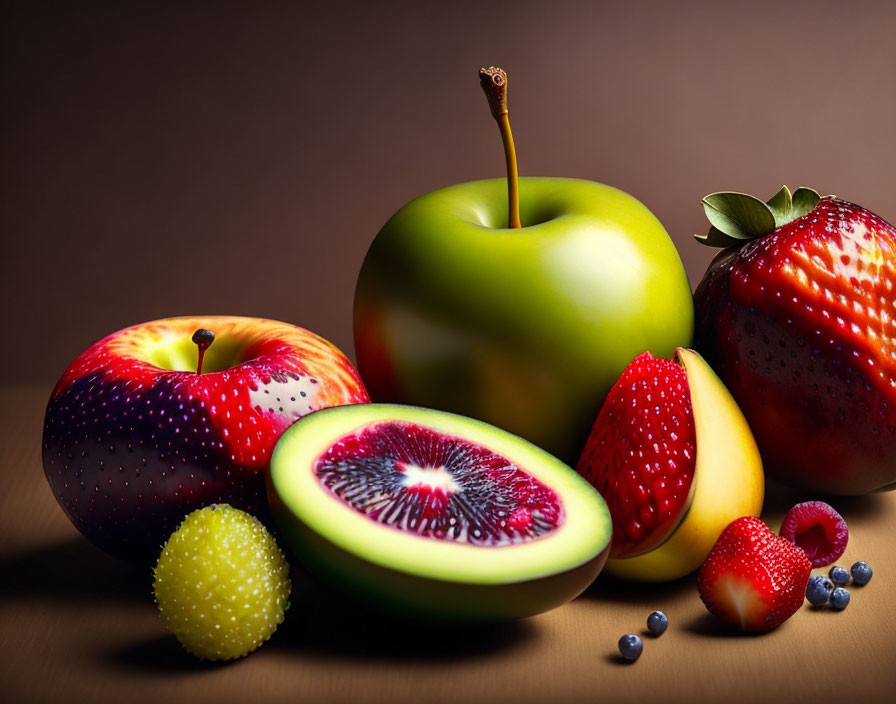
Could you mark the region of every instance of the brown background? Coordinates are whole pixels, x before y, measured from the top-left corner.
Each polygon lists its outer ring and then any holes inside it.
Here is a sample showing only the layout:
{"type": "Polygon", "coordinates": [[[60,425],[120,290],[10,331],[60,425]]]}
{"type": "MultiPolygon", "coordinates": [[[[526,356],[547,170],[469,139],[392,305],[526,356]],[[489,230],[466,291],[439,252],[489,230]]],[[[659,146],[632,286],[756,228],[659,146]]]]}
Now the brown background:
{"type": "Polygon", "coordinates": [[[689,239],[705,227],[698,198],[713,190],[738,189],[768,197],[784,182],[836,193],[896,221],[896,78],[896,3],[892,2],[685,2],[294,3],[5,3],[2,18],[2,243],[0,312],[7,333],[0,349],[0,382],[52,382],[90,342],[125,325],[174,314],[237,313],[285,319],[317,331],[351,354],[351,301],[355,278],[370,239],[393,211],[420,193],[451,183],[502,174],[503,165],[499,139],[474,73],[481,64],[501,63],[511,72],[511,109],[522,174],[584,177],[613,184],[639,197],[666,223],[695,285],[712,254],[689,239]]]}

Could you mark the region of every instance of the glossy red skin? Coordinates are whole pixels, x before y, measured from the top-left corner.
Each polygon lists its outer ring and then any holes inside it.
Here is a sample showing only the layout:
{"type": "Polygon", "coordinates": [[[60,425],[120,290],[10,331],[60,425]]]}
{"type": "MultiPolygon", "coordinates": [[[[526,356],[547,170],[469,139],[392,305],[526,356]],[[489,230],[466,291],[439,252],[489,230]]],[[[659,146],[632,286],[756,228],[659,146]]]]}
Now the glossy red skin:
{"type": "Polygon", "coordinates": [[[305,329],[275,321],[224,317],[157,321],[117,332],[92,345],[74,361],[55,387],[47,408],[43,438],[44,471],[56,498],[75,526],[94,543],[114,555],[140,560],[157,556],[165,540],[190,510],[223,501],[265,519],[267,512],[263,474],[279,436],[299,416],[323,407],[369,401],[367,393],[351,363],[336,347],[305,329]],[[162,369],[144,359],[143,345],[174,329],[189,337],[197,327],[214,328],[220,337],[232,324],[251,337],[238,367],[200,374],[162,369]],[[296,402],[275,402],[279,392],[304,385],[306,398],[295,392],[296,402]],[[258,396],[270,400],[262,409],[258,396]]]}
{"type": "Polygon", "coordinates": [[[678,525],[687,508],[696,462],[696,436],[688,383],[684,368],[674,361],[655,358],[647,351],[631,362],[607,395],[576,468],[605,498],[614,522],[610,558],[627,558],[650,551],[663,542],[678,525]]]}
{"type": "Polygon", "coordinates": [[[810,213],[736,249],[725,250],[714,260],[695,294],[696,321],[695,346],[724,381],[747,418],[756,439],[767,471],[787,484],[826,493],[857,495],[896,486],[896,229],[881,218],[853,204],[827,196],[810,213]]]}

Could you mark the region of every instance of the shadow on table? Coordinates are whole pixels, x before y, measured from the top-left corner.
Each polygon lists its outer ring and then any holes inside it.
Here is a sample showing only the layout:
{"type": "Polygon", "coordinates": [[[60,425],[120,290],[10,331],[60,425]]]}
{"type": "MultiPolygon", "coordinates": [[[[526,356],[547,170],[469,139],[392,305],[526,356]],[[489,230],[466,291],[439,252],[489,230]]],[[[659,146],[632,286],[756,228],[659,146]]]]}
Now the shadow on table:
{"type": "Polygon", "coordinates": [[[212,671],[233,665],[241,661],[216,662],[198,659],[183,648],[173,635],[169,634],[131,645],[109,653],[109,658],[113,665],[133,670],[140,670],[150,672],[197,672],[212,671]]]}
{"type": "MultiPolygon", "coordinates": [[[[261,646],[264,652],[280,651],[312,656],[355,661],[424,662],[455,662],[521,647],[537,637],[537,625],[531,620],[497,624],[467,626],[409,622],[381,612],[312,578],[300,569],[294,569],[292,575],[293,589],[286,617],[268,643],[261,646]]],[[[220,663],[200,661],[183,649],[173,636],[168,635],[111,651],[108,656],[114,665],[136,670],[164,672],[199,672],[235,665],[243,660],[220,663]]]]}
{"type": "Polygon", "coordinates": [[[300,570],[294,570],[291,606],[285,621],[274,635],[269,646],[307,653],[358,659],[421,661],[453,661],[483,656],[491,652],[505,652],[524,645],[537,637],[537,624],[531,619],[504,623],[468,625],[406,621],[392,614],[372,609],[369,605],[316,580],[300,570]]]}
{"type": "Polygon", "coordinates": [[[4,576],[0,583],[0,598],[48,598],[66,601],[80,599],[130,601],[152,601],[151,570],[148,566],[132,564],[108,555],[79,536],[58,544],[7,557],[0,558],[0,571],[4,576]]]}
{"type": "Polygon", "coordinates": [[[752,633],[742,631],[721,621],[721,620],[707,611],[696,616],[683,624],[684,629],[690,633],[700,636],[725,639],[726,638],[748,638],[761,637],[768,634],[766,632],[752,633]]]}
{"type": "Polygon", "coordinates": [[[615,578],[608,574],[602,573],[598,578],[579,598],[617,604],[621,603],[642,605],[647,604],[656,604],[656,609],[661,609],[663,603],[668,603],[677,596],[682,593],[696,590],[695,576],[691,575],[669,582],[649,583],[628,581],[615,578]]]}
{"type": "MultiPolygon", "coordinates": [[[[518,647],[537,636],[537,628],[533,622],[525,621],[479,626],[437,625],[402,622],[387,614],[378,613],[367,606],[311,578],[300,569],[293,570],[292,604],[284,621],[264,649],[283,649],[356,659],[401,659],[415,661],[440,660],[453,661],[518,647]]],[[[152,605],[152,571],[149,566],[132,564],[108,555],[81,538],[72,538],[61,543],[0,559],[0,599],[48,599],[72,602],[87,600],[99,602],[110,600],[152,605]]],[[[201,661],[184,651],[173,636],[167,635],[121,648],[108,655],[115,664],[129,668],[162,671],[203,671],[223,665],[201,661]]]]}

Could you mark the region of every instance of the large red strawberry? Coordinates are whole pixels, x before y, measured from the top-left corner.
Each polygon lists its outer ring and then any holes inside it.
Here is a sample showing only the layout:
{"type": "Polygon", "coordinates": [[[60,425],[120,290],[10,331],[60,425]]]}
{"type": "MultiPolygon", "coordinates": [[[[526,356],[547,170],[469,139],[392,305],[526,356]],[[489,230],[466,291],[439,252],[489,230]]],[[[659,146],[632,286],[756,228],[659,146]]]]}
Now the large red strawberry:
{"type": "Polygon", "coordinates": [[[700,569],[698,576],[698,588],[700,596],[709,611],[725,622],[748,632],[762,632],[776,627],[788,619],[801,607],[811,570],[811,565],[805,553],[792,543],[776,535],[757,517],[738,518],[726,527],[700,569]]]}
{"type": "Polygon", "coordinates": [[[802,188],[791,194],[785,187],[767,203],[741,193],[717,193],[704,198],[704,207],[713,226],[703,243],[727,247],[713,262],[695,293],[696,315],[695,345],[726,383],[753,429],[766,469],[789,484],[836,494],[859,494],[896,486],[896,228],[858,205],[802,188]]]}

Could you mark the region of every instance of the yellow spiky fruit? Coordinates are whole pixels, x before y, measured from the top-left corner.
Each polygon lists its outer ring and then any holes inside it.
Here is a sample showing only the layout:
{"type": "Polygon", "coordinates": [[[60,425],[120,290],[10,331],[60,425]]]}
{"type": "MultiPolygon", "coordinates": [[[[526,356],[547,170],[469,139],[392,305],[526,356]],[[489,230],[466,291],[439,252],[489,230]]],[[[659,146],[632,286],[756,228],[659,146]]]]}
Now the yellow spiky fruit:
{"type": "Polygon", "coordinates": [[[162,551],[154,571],[154,594],[159,610],[169,629],[187,650],[202,659],[225,660],[242,657],[255,649],[270,637],[283,620],[291,588],[288,563],[273,538],[258,520],[245,512],[225,504],[217,504],[193,511],[171,536],[162,551]]]}

